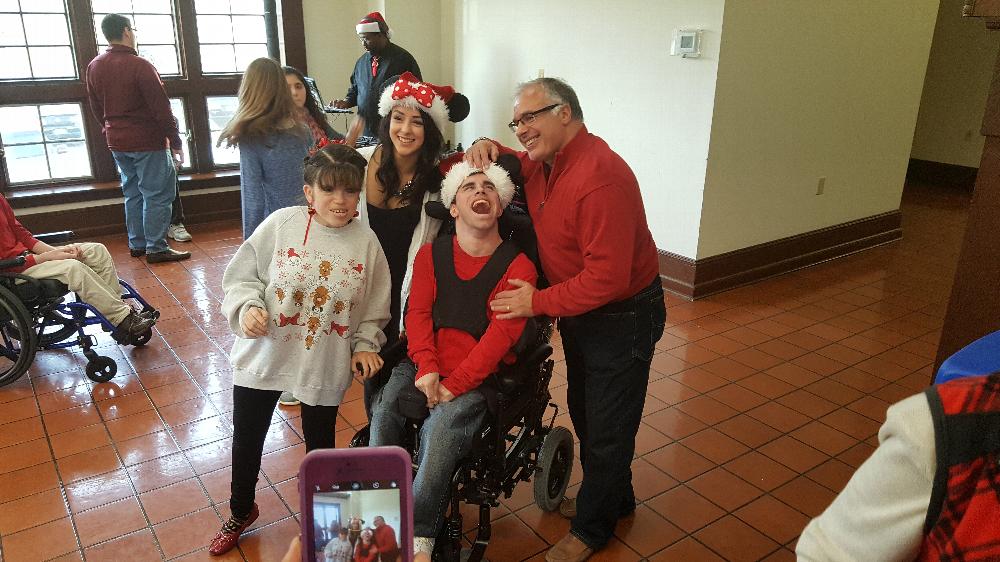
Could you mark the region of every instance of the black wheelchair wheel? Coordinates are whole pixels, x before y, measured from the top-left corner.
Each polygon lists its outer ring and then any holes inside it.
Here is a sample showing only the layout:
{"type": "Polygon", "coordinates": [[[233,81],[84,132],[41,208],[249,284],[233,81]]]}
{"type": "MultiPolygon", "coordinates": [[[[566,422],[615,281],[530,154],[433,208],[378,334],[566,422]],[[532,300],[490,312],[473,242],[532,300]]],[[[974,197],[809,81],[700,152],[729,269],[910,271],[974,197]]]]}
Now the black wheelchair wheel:
{"type": "Polygon", "coordinates": [[[62,342],[76,335],[77,331],[77,327],[73,319],[65,316],[56,311],[50,311],[43,319],[43,323],[49,325],[44,328],[39,327],[38,332],[38,346],[44,348],[50,345],[62,342]]]}
{"type": "Polygon", "coordinates": [[[19,298],[7,288],[0,286],[0,387],[11,383],[17,380],[27,372],[33,360],[37,350],[37,337],[32,322],[32,318],[27,309],[19,298]]]}
{"type": "Polygon", "coordinates": [[[86,366],[86,374],[92,381],[101,383],[110,381],[117,373],[117,364],[113,359],[103,356],[96,356],[89,361],[86,366]]]}
{"type": "Polygon", "coordinates": [[[349,444],[350,449],[351,448],[368,447],[370,439],[370,426],[365,425],[362,429],[358,430],[352,438],[349,444]]]}
{"type": "Polygon", "coordinates": [[[574,452],[574,444],[573,437],[570,431],[563,427],[553,427],[545,437],[539,454],[534,483],[534,496],[536,505],[544,511],[555,511],[559,506],[563,498],[571,476],[574,452]]]}
{"type": "Polygon", "coordinates": [[[151,340],[152,336],[152,329],[148,329],[132,339],[131,344],[136,347],[141,347],[147,344],[151,340]]]}

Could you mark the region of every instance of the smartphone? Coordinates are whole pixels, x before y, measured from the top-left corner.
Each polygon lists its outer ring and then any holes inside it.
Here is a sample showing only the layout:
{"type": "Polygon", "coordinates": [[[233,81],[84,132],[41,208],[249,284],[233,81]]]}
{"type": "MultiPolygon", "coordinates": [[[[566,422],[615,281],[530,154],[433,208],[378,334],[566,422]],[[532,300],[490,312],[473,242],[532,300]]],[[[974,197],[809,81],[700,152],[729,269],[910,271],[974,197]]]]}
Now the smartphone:
{"type": "Polygon", "coordinates": [[[299,472],[300,512],[303,562],[324,562],[373,558],[380,561],[408,562],[413,559],[413,522],[412,465],[410,456],[399,446],[336,449],[318,449],[307,454],[301,463],[299,472]]]}

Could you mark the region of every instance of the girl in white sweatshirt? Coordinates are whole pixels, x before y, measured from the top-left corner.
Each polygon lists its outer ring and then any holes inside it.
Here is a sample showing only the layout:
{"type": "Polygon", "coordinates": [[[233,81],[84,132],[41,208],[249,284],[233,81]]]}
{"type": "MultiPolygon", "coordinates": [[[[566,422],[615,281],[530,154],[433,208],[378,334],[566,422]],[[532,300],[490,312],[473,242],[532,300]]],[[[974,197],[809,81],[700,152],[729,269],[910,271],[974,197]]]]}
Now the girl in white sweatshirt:
{"type": "Polygon", "coordinates": [[[259,516],[254,493],[264,442],[281,391],[290,389],[302,403],[302,425],[307,450],[333,447],[337,409],[354,375],[370,378],[382,365],[378,353],[385,340],[382,329],[388,323],[391,285],[387,262],[375,233],[356,218],[365,161],[355,150],[343,145],[329,145],[306,160],[303,189],[308,206],[290,207],[272,213],[241,246],[227,268],[223,280],[224,295],[223,310],[237,336],[231,355],[234,378],[234,391],[231,505],[232,516],[212,542],[210,554],[220,555],[235,547],[240,534],[259,516]]]}

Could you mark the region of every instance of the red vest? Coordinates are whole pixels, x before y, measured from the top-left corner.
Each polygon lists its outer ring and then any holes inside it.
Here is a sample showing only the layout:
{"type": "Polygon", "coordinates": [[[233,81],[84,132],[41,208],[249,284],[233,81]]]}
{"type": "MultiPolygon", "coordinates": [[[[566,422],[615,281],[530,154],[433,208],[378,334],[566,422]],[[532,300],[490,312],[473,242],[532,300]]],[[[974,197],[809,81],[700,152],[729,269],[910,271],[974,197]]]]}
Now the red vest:
{"type": "Polygon", "coordinates": [[[1000,372],[989,376],[964,378],[931,388],[926,391],[934,423],[937,466],[925,527],[925,537],[918,560],[963,562],[1000,560],[1000,372]]]}

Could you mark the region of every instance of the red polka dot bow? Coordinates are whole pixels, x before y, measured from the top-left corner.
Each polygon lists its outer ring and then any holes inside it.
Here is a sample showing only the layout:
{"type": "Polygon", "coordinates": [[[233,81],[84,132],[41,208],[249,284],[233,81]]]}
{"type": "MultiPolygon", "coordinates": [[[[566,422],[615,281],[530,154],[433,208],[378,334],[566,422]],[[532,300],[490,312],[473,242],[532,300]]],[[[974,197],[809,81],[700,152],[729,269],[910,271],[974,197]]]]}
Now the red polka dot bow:
{"type": "Polygon", "coordinates": [[[421,82],[410,72],[404,72],[394,85],[392,96],[393,100],[400,100],[411,97],[421,105],[426,108],[431,109],[435,95],[440,96],[447,104],[454,92],[452,88],[445,86],[438,86],[429,83],[421,82]]]}

